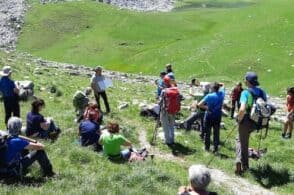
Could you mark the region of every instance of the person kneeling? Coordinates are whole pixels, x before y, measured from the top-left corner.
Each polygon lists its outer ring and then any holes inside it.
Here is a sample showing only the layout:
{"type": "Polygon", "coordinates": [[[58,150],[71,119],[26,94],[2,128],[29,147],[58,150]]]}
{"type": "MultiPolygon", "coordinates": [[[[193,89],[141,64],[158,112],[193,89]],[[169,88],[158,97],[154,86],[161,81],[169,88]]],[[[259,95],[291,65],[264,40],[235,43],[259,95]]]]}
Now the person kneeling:
{"type": "Polygon", "coordinates": [[[100,135],[100,126],[95,120],[96,113],[90,110],[88,119],[83,120],[80,124],[79,129],[80,141],[82,146],[87,146],[92,145],[94,146],[94,150],[98,151],[102,149],[101,145],[98,144],[98,142],[100,135]]]}
{"type": "Polygon", "coordinates": [[[8,128],[9,136],[7,142],[7,149],[5,157],[6,164],[9,169],[15,169],[19,170],[19,175],[22,176],[25,171],[37,160],[41,168],[43,177],[50,177],[55,174],[52,169],[52,166],[50,162],[44,149],[44,145],[36,141],[34,142],[29,141],[23,137],[19,137],[19,135],[22,125],[21,119],[17,117],[11,117],[8,121],[8,128]],[[24,150],[33,150],[25,156],[21,155],[24,150]]]}
{"type": "Polygon", "coordinates": [[[119,126],[118,124],[113,122],[114,123],[109,123],[108,128],[108,132],[103,133],[100,138],[99,141],[99,145],[100,143],[103,147],[103,150],[105,154],[109,157],[110,160],[121,160],[119,159],[127,160],[129,159],[131,155],[131,151],[130,149],[126,149],[121,151],[121,146],[131,147],[132,145],[133,144],[124,137],[124,136],[119,134],[119,126]]]}
{"type": "Polygon", "coordinates": [[[46,139],[48,138],[53,140],[57,139],[58,136],[60,132],[60,129],[56,127],[55,123],[54,123],[53,119],[49,118],[45,119],[43,115],[39,113],[43,110],[44,106],[45,108],[45,103],[43,99],[37,99],[32,102],[32,110],[27,115],[27,119],[26,136],[44,138],[42,139],[46,139]]]}

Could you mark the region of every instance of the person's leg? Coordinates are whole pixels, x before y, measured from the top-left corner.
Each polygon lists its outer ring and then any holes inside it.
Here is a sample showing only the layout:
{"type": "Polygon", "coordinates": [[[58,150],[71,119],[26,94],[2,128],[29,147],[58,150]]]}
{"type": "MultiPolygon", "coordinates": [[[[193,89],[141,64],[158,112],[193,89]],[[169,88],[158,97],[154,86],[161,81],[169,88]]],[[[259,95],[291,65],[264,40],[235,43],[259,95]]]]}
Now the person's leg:
{"type": "Polygon", "coordinates": [[[31,152],[22,159],[21,162],[22,165],[24,170],[26,169],[30,166],[37,160],[41,168],[44,177],[45,176],[51,176],[54,174],[52,168],[52,166],[47,156],[47,155],[44,150],[37,150],[39,151],[35,151],[31,152]]]}
{"type": "Polygon", "coordinates": [[[249,168],[248,149],[249,147],[249,139],[250,133],[253,129],[252,126],[253,128],[252,122],[248,119],[247,119],[243,121],[241,125],[239,125],[239,136],[241,148],[241,161],[243,169],[245,169],[245,170],[249,168]]]}
{"type": "Polygon", "coordinates": [[[20,107],[18,97],[14,97],[16,98],[13,98],[12,110],[13,116],[20,117],[20,107]]]}
{"type": "Polygon", "coordinates": [[[100,101],[100,93],[95,93],[95,96],[94,94],[96,102],[99,110],[101,110],[100,101]]]}
{"type": "Polygon", "coordinates": [[[220,125],[221,119],[218,119],[214,121],[213,124],[213,136],[214,150],[212,151],[217,152],[218,150],[218,148],[220,140],[220,125]]]}
{"type": "Polygon", "coordinates": [[[234,117],[235,110],[236,100],[232,100],[232,105],[231,114],[231,118],[235,118],[234,117]]]}
{"type": "Polygon", "coordinates": [[[4,98],[4,102],[5,116],[5,123],[6,125],[8,121],[11,116],[12,110],[12,106],[13,106],[10,98],[4,98]]]}
{"type": "Polygon", "coordinates": [[[172,115],[169,114],[168,118],[169,116],[169,143],[174,143],[174,131],[175,117],[176,116],[172,115]]]}
{"type": "Polygon", "coordinates": [[[210,147],[210,138],[211,130],[212,126],[211,121],[206,119],[205,122],[205,137],[204,135],[205,143],[205,150],[209,151],[210,147]]]}
{"type": "Polygon", "coordinates": [[[129,159],[131,155],[131,151],[128,149],[123,150],[121,151],[121,155],[124,160],[128,160],[129,159]]]}
{"type": "Polygon", "coordinates": [[[100,93],[100,94],[103,99],[106,110],[107,113],[111,112],[110,111],[110,107],[108,101],[107,95],[105,91],[103,92],[100,93]]]}
{"type": "Polygon", "coordinates": [[[165,142],[167,144],[171,144],[170,140],[169,139],[169,127],[170,127],[169,125],[168,116],[167,112],[163,111],[160,116],[161,118],[162,127],[164,132],[165,142]]]}

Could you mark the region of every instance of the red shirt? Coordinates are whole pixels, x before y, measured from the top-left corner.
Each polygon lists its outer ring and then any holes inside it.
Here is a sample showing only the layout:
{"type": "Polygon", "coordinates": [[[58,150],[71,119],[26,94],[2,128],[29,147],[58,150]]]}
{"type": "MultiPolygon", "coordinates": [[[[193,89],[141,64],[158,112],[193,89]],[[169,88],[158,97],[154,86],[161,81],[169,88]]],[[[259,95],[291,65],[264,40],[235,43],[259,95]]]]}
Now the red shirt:
{"type": "Polygon", "coordinates": [[[294,95],[287,95],[287,101],[286,105],[287,107],[287,111],[290,112],[294,110],[294,95]]]}
{"type": "Polygon", "coordinates": [[[241,92],[244,90],[241,88],[235,87],[232,92],[232,95],[231,96],[233,101],[239,100],[241,95],[241,92]]]}

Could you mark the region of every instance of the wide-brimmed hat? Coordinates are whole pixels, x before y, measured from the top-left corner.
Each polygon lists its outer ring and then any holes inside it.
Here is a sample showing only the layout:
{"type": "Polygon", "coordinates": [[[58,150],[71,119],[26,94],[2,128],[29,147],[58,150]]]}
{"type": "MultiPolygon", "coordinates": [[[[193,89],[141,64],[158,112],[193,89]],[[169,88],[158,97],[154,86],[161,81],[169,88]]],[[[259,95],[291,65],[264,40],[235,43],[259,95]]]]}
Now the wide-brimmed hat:
{"type": "Polygon", "coordinates": [[[96,66],[98,67],[94,68],[95,73],[97,71],[101,71],[102,69],[102,67],[100,66],[96,66]]]}
{"type": "Polygon", "coordinates": [[[258,78],[257,74],[254,72],[247,72],[245,78],[250,84],[254,86],[258,86],[259,85],[258,78]]]}
{"type": "Polygon", "coordinates": [[[9,66],[4,66],[1,71],[0,74],[2,76],[9,76],[12,72],[11,67],[9,66]]]}

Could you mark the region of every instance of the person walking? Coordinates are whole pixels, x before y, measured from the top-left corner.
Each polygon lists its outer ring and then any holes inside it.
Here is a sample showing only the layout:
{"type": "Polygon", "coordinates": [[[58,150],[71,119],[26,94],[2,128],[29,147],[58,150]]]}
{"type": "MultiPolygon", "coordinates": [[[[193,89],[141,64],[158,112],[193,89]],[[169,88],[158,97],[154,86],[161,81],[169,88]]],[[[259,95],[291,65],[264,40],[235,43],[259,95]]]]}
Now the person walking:
{"type": "Polygon", "coordinates": [[[91,80],[91,88],[93,89],[95,98],[98,105],[98,109],[101,110],[100,101],[100,96],[101,96],[104,102],[104,104],[106,109],[106,113],[109,113],[110,111],[110,107],[108,101],[108,97],[107,99],[105,84],[104,85],[105,78],[102,74],[102,68],[103,67],[99,66],[94,69],[95,73],[92,77],[91,80]]]}
{"type": "Polygon", "coordinates": [[[241,92],[243,91],[242,84],[241,82],[238,82],[236,86],[233,89],[231,95],[232,106],[231,113],[231,117],[233,120],[235,111],[236,103],[237,105],[238,110],[240,107],[240,100],[241,92]]]}
{"type": "Polygon", "coordinates": [[[0,73],[2,77],[0,81],[0,90],[2,94],[4,104],[5,114],[5,124],[7,124],[9,118],[13,115],[14,116],[20,117],[20,111],[19,98],[18,93],[19,95],[19,90],[17,86],[13,80],[11,78],[12,71],[10,66],[4,66],[2,69],[2,71],[0,73]]]}
{"type": "Polygon", "coordinates": [[[222,106],[224,98],[224,92],[223,90],[219,90],[220,88],[220,84],[216,82],[211,86],[212,93],[207,94],[198,104],[199,109],[200,108],[205,109],[204,122],[204,130],[205,150],[208,151],[210,150],[210,140],[211,130],[213,127],[213,144],[214,146],[213,151],[215,154],[218,150],[218,146],[220,141],[220,127],[222,112],[222,106]]]}
{"type": "Polygon", "coordinates": [[[242,91],[240,99],[240,107],[237,118],[238,124],[238,136],[236,140],[236,168],[235,173],[240,176],[244,170],[245,172],[249,167],[248,151],[250,134],[254,129],[254,122],[250,118],[250,114],[254,101],[254,97],[258,97],[262,98],[266,103],[267,99],[266,94],[262,89],[258,88],[259,85],[257,73],[253,72],[247,72],[245,76],[245,82],[247,89],[242,91]]]}

